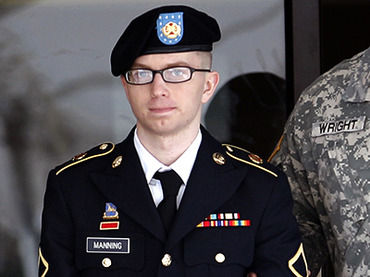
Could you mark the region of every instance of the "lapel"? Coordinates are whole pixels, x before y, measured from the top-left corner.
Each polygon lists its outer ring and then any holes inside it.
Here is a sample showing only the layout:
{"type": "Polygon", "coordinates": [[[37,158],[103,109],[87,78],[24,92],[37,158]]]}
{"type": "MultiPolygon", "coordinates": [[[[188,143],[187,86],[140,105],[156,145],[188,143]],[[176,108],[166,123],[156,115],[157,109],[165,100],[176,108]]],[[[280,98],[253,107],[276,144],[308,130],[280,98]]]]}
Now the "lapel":
{"type": "Polygon", "coordinates": [[[116,145],[116,149],[112,157],[112,162],[117,156],[122,155],[122,163],[116,168],[109,167],[101,172],[94,172],[90,174],[91,179],[101,193],[105,196],[107,200],[115,204],[119,212],[128,215],[131,219],[135,221],[160,240],[164,242],[166,237],[164,228],[154,203],[143,172],[140,161],[134,146],[133,139],[134,132],[132,130],[128,137],[121,143],[116,145]]]}
{"type": "Polygon", "coordinates": [[[206,130],[202,127],[202,142],[183,197],[172,229],[169,234],[166,244],[166,249],[171,248],[188,233],[194,229],[196,225],[200,223],[206,217],[218,208],[234,194],[242,181],[246,173],[246,167],[236,168],[231,159],[227,157],[220,143],[210,136],[206,130]],[[212,156],[216,152],[222,153],[226,160],[225,165],[219,165],[215,163],[212,156]]]}

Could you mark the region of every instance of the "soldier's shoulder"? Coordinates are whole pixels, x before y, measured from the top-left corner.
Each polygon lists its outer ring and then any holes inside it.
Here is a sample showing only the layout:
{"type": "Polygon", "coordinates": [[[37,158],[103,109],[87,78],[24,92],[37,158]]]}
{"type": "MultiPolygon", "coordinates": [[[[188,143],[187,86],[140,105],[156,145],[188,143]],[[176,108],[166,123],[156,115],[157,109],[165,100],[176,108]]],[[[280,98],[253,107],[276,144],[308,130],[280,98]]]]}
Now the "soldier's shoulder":
{"type": "Polygon", "coordinates": [[[241,147],[229,144],[222,144],[222,145],[227,156],[228,156],[245,166],[250,166],[259,170],[265,173],[275,177],[278,177],[279,173],[277,169],[265,160],[258,156],[258,155],[251,152],[241,147]]]}
{"type": "MultiPolygon", "coordinates": [[[[370,57],[370,46],[369,48],[357,54],[350,58],[343,60],[318,77],[302,92],[296,103],[300,103],[299,107],[305,108],[304,105],[311,104],[317,106],[319,101],[321,106],[323,102],[333,102],[332,94],[339,98],[343,94],[338,92],[346,89],[354,83],[360,83],[357,79],[361,76],[367,76],[370,57]]],[[[365,77],[363,81],[367,81],[365,77]]]]}
{"type": "Polygon", "coordinates": [[[69,170],[71,168],[73,168],[81,164],[83,164],[89,161],[98,159],[106,156],[113,152],[115,148],[115,144],[111,142],[104,142],[94,147],[87,151],[79,153],[72,158],[66,162],[58,166],[54,169],[55,175],[58,175],[69,170]]]}

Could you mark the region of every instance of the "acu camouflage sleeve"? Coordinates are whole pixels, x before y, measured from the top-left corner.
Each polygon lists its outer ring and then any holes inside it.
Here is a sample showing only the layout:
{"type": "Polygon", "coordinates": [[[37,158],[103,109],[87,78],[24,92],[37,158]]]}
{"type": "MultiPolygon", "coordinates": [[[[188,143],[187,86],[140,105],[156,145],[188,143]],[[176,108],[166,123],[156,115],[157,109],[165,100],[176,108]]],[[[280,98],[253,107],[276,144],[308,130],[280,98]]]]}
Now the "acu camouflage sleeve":
{"type": "Polygon", "coordinates": [[[294,206],[293,211],[297,219],[302,236],[309,269],[311,272],[311,276],[316,276],[322,265],[329,257],[327,245],[321,225],[317,209],[319,209],[321,214],[326,212],[322,207],[316,207],[314,199],[319,196],[317,183],[318,181],[314,161],[311,153],[310,136],[307,132],[307,128],[301,124],[303,115],[298,112],[293,112],[288,121],[285,128],[284,136],[277,148],[277,152],[272,158],[271,163],[279,167],[286,173],[290,184],[294,201],[294,206]]]}

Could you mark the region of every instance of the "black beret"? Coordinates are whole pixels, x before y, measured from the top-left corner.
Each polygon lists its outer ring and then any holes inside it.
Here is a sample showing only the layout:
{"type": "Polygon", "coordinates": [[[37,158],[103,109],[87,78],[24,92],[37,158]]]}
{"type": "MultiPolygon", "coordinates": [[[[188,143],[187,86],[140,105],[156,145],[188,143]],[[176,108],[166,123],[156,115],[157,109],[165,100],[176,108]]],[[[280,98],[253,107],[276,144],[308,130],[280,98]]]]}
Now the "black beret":
{"type": "Polygon", "coordinates": [[[111,56],[111,71],[114,76],[118,76],[122,74],[130,68],[136,58],[144,54],[167,53],[193,51],[212,51],[212,43],[219,40],[221,36],[219,27],[215,19],[202,12],[186,6],[165,6],[153,9],[135,18],[128,26],[117,42],[112,51],[111,56]]]}

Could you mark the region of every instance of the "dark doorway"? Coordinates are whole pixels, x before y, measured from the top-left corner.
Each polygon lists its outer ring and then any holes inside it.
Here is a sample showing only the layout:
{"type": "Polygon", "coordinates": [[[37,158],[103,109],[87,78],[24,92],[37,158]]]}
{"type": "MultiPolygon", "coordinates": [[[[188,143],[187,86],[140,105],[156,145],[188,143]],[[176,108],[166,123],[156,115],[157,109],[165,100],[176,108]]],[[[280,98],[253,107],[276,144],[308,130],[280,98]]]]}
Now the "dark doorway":
{"type": "Polygon", "coordinates": [[[207,111],[205,119],[207,128],[222,142],[226,142],[232,144],[242,147],[260,156],[266,160],[272,152],[281,134],[287,115],[285,80],[271,73],[265,72],[254,72],[240,75],[230,80],[222,87],[218,91],[211,103],[207,111]]]}

